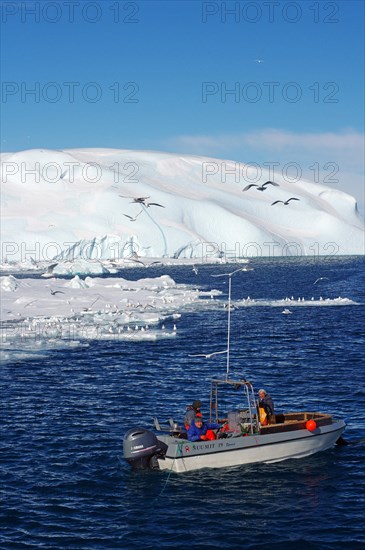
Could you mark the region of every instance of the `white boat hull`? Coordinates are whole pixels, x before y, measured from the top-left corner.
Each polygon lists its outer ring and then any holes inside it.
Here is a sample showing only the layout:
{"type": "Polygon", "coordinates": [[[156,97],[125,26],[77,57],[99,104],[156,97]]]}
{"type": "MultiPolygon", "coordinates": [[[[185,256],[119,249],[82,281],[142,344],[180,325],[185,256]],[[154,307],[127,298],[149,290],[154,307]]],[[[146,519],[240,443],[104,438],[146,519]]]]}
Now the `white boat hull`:
{"type": "Polygon", "coordinates": [[[289,432],[251,435],[245,437],[241,436],[209,441],[192,442],[169,436],[159,436],[159,440],[163,441],[168,447],[165,457],[158,459],[159,469],[164,470],[169,470],[179,473],[197,470],[203,468],[216,468],[229,467],[255,463],[268,463],[281,461],[293,458],[301,458],[331,448],[341,435],[345,428],[345,424],[341,419],[329,425],[318,427],[313,433],[306,429],[300,429],[289,432]]]}

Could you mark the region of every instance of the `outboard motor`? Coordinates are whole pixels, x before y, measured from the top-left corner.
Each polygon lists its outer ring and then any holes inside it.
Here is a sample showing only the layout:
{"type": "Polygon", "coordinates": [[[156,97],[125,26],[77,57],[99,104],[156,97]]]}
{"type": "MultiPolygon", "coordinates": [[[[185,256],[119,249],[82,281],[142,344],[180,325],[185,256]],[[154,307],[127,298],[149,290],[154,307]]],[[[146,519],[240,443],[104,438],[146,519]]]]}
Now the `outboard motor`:
{"type": "Polygon", "coordinates": [[[131,466],[135,469],[159,469],[157,456],[163,456],[168,446],[159,441],[154,433],[146,429],[137,427],[129,430],[124,436],[123,445],[124,457],[131,466]]]}

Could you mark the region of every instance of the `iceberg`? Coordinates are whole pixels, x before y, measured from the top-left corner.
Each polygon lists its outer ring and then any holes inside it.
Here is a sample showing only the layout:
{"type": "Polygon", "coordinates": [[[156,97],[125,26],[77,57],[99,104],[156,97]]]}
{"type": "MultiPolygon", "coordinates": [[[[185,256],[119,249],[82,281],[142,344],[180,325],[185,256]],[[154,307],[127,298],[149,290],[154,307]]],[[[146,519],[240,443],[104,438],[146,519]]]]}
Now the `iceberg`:
{"type": "MultiPolygon", "coordinates": [[[[358,255],[365,253],[364,224],[358,212],[355,198],[342,191],[303,180],[293,181],[281,176],[274,177],[276,185],[259,186],[270,180],[269,171],[261,170],[259,176],[249,165],[227,160],[160,152],[105,149],[75,149],[62,151],[36,149],[13,153],[1,153],[2,208],[2,235],[1,258],[2,268],[16,264],[28,265],[70,262],[94,262],[94,266],[83,264],[67,272],[72,275],[83,273],[103,274],[101,263],[110,262],[122,263],[131,258],[137,262],[146,259],[185,259],[206,262],[217,259],[236,260],[240,258],[284,256],[358,255]],[[290,197],[297,199],[286,203],[290,197]]],[[[55,271],[62,274],[61,265],[55,271]]]]}

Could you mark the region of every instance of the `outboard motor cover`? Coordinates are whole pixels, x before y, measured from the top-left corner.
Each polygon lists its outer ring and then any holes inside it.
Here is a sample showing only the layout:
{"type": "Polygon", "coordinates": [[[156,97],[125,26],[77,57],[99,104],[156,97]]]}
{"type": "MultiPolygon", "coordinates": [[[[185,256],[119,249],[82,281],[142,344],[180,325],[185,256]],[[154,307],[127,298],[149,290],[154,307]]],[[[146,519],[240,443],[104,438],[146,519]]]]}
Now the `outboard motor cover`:
{"type": "Polygon", "coordinates": [[[151,462],[151,458],[155,455],[161,453],[162,449],[162,443],[158,441],[156,435],[152,432],[146,429],[137,427],[129,430],[124,436],[123,445],[124,457],[131,466],[136,469],[156,468],[156,460],[151,462]]]}

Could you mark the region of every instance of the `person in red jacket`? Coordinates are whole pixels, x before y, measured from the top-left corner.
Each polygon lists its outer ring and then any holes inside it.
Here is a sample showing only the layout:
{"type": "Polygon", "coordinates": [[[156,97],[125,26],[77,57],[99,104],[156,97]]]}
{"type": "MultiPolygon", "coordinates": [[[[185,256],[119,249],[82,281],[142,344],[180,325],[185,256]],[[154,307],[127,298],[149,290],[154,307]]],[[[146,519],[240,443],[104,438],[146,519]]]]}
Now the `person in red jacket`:
{"type": "Polygon", "coordinates": [[[210,440],[216,440],[216,435],[212,430],[220,428],[220,424],[216,423],[205,423],[201,417],[197,416],[192,421],[187,433],[189,441],[210,440]]]}

